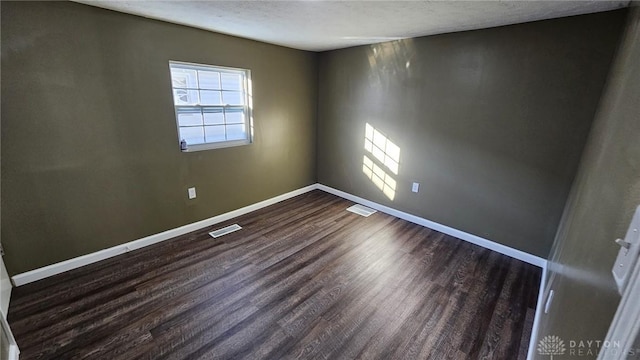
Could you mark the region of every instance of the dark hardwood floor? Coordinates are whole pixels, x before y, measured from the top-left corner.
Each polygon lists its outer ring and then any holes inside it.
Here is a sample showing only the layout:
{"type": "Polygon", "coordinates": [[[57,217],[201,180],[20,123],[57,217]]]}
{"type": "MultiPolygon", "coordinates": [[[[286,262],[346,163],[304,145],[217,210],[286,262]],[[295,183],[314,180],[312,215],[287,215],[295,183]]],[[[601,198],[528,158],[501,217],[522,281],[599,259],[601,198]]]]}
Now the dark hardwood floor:
{"type": "Polygon", "coordinates": [[[221,224],[14,289],[8,317],[24,359],[462,359],[517,359],[526,354],[541,274],[539,268],[380,212],[364,218],[344,210],[353,203],[320,191],[314,191],[221,224]],[[237,222],[244,229],[216,239],[210,237],[207,232],[237,222]]]}

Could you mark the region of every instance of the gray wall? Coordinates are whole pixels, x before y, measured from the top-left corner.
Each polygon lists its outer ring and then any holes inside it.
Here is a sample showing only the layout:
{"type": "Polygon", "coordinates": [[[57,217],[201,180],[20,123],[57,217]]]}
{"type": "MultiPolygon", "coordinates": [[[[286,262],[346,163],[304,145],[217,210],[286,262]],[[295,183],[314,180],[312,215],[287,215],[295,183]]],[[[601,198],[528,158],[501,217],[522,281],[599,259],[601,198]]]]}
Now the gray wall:
{"type": "Polygon", "coordinates": [[[317,89],[317,54],[227,36],[68,2],[3,2],[1,15],[2,221],[2,240],[7,254],[5,260],[11,275],[133,240],[233,210],[316,182],[315,143],[317,89]],[[254,102],[255,142],[247,146],[189,153],[179,152],[168,66],[169,59],[252,69],[254,102]],[[197,188],[198,199],[187,200],[187,189],[190,185],[197,188]]]}
{"type": "Polygon", "coordinates": [[[548,255],[621,31],[625,10],[480,30],[425,37],[322,53],[320,59],[318,129],[318,181],[323,184],[543,257],[548,255]],[[401,148],[399,175],[391,176],[398,184],[394,199],[388,199],[363,173],[365,123],[370,123],[401,148]],[[413,181],[421,183],[419,194],[409,192],[413,181]]]}
{"type": "Polygon", "coordinates": [[[636,7],[629,14],[627,29],[605,90],[580,166],[553,248],[550,267],[551,273],[551,287],[556,292],[549,314],[543,315],[538,337],[553,334],[567,340],[602,340],[605,336],[620,299],[611,272],[619,247],[614,243],[615,238],[623,238],[636,208],[640,202],[640,65],[640,8],[636,7]]]}

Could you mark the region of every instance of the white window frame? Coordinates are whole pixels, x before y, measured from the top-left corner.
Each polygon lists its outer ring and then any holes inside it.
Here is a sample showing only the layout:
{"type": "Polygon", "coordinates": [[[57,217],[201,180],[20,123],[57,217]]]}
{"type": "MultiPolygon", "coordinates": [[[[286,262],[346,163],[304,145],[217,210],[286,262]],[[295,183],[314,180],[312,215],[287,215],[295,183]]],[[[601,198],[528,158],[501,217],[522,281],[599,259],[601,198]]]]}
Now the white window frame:
{"type": "MultiPolygon", "coordinates": [[[[174,106],[178,141],[181,151],[188,152],[230,147],[252,144],[253,138],[252,98],[251,93],[251,73],[249,69],[236,68],[176,61],[169,61],[172,97],[174,106]],[[188,88],[174,87],[172,71],[173,68],[179,68],[204,71],[209,71],[218,72],[222,74],[233,74],[242,76],[242,82],[243,105],[234,104],[204,105],[199,103],[186,105],[176,104],[176,90],[191,90],[196,91],[199,95],[201,90],[207,90],[200,87],[199,83],[196,88],[188,88]],[[224,140],[206,142],[206,135],[204,143],[192,144],[187,144],[186,148],[183,147],[180,129],[188,126],[181,126],[179,119],[179,112],[195,111],[199,110],[202,114],[203,124],[203,132],[205,131],[204,114],[207,111],[221,111],[224,115],[225,123],[216,126],[225,126],[225,138],[226,136],[226,112],[232,109],[242,109],[244,116],[245,133],[246,137],[242,139],[224,140]]],[[[220,84],[221,89],[218,89],[221,93],[225,91],[220,84]]],[[[197,127],[201,125],[191,125],[197,127]]]]}

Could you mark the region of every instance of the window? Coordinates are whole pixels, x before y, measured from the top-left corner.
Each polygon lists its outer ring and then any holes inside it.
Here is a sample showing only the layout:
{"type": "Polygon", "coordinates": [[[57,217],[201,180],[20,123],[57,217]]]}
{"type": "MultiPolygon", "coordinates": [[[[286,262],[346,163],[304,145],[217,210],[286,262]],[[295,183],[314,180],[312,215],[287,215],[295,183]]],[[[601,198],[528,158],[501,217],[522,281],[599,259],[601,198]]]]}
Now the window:
{"type": "Polygon", "coordinates": [[[173,95],[180,146],[183,151],[193,151],[249,144],[251,140],[251,110],[250,71],[248,70],[170,61],[170,67],[173,95]]]}

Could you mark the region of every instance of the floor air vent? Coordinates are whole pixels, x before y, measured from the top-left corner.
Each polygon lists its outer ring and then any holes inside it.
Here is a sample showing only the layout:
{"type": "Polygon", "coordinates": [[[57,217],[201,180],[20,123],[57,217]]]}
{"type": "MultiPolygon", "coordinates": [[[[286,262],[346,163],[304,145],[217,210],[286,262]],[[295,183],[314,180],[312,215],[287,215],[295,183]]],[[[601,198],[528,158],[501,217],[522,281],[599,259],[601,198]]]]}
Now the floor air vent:
{"type": "Polygon", "coordinates": [[[357,204],[347,208],[347,210],[362,216],[367,217],[376,212],[378,212],[376,210],[369,208],[359,204],[357,204]]]}
{"type": "Polygon", "coordinates": [[[242,227],[237,224],[233,224],[233,225],[228,226],[214,231],[209,233],[213,238],[217,238],[235,231],[242,229],[242,227]]]}

